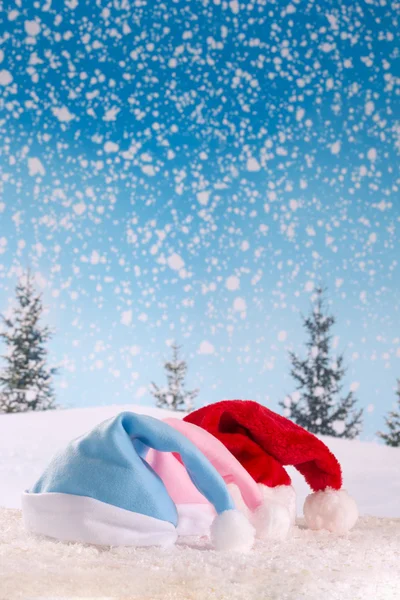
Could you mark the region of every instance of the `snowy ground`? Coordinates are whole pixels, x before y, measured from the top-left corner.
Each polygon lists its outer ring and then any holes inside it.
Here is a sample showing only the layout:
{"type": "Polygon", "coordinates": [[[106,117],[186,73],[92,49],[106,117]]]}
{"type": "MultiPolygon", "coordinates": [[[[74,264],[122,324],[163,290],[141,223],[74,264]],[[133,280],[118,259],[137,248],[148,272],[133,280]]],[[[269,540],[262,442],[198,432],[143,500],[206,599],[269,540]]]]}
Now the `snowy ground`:
{"type": "MultiPolygon", "coordinates": [[[[375,444],[325,439],[342,463],[346,487],[357,501],[363,516],[349,536],[337,537],[325,532],[312,532],[304,528],[300,519],[290,539],[282,543],[258,543],[249,555],[236,555],[213,552],[207,540],[184,540],[171,550],[121,548],[112,550],[59,543],[29,536],[22,528],[19,501],[21,491],[33,483],[56,450],[97,423],[123,410],[128,409],[160,417],[169,413],[145,407],[108,406],[104,407],[15,415],[0,415],[0,507],[0,523],[0,600],[59,598],[99,598],[103,600],[137,598],[152,600],[162,599],[273,600],[398,600],[400,585],[400,451],[375,444]]],[[[293,479],[299,498],[299,513],[308,488],[296,473],[293,479]]]]}
{"type": "Polygon", "coordinates": [[[334,537],[325,532],[316,533],[297,527],[292,538],[283,543],[265,544],[259,543],[251,553],[242,555],[219,553],[209,549],[209,542],[198,540],[188,546],[180,544],[171,550],[130,548],[103,549],[36,539],[27,535],[22,528],[20,510],[0,509],[0,600],[28,599],[43,600],[77,600],[82,598],[159,600],[323,600],[398,600],[400,587],[399,562],[400,520],[363,518],[349,537],[334,537]]]}

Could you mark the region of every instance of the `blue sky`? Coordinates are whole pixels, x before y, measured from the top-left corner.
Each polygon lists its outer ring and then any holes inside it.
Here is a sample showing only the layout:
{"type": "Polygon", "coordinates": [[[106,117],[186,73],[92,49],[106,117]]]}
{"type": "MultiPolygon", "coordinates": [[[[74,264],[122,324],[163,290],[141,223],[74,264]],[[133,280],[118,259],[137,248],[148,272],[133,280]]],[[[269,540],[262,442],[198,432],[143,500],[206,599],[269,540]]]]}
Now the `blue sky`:
{"type": "Polygon", "coordinates": [[[365,412],[364,438],[371,438],[395,400],[396,377],[400,377],[399,282],[398,258],[400,130],[396,72],[398,57],[395,41],[398,17],[394,3],[360,2],[332,6],[332,2],[182,2],[137,6],[130,3],[71,2],[62,6],[7,3],[8,15],[0,53],[1,118],[0,277],[0,310],[8,311],[19,272],[30,264],[48,307],[46,319],[57,330],[51,348],[53,361],[62,367],[56,384],[60,404],[73,406],[115,403],[151,403],[148,382],[163,383],[162,362],[173,339],[182,344],[189,363],[188,387],[200,387],[199,404],[230,397],[252,398],[273,407],[295,388],[289,375],[288,350],[302,351],[304,340],[300,314],[308,311],[315,285],[327,285],[332,311],[337,319],[334,343],[337,351],[344,351],[348,368],[345,389],[352,385],[365,412]]]}

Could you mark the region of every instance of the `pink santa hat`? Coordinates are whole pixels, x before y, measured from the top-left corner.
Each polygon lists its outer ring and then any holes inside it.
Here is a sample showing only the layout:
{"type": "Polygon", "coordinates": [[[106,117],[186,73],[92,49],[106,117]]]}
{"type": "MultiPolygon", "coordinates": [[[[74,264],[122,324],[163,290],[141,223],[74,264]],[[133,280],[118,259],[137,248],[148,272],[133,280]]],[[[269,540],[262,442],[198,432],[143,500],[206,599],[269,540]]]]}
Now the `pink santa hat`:
{"type": "MultiPolygon", "coordinates": [[[[215,437],[205,430],[193,424],[174,418],[168,418],[163,421],[187,437],[206,457],[223,478],[238,508],[245,513],[255,528],[257,537],[264,539],[286,537],[294,519],[287,520],[287,507],[272,501],[263,495],[262,489],[229,450],[215,437]]],[[[145,459],[160,477],[177,507],[179,519],[178,526],[178,535],[204,535],[209,533],[210,527],[215,515],[215,511],[213,507],[198,490],[195,483],[191,478],[177,455],[161,452],[151,449],[145,459]]]]}

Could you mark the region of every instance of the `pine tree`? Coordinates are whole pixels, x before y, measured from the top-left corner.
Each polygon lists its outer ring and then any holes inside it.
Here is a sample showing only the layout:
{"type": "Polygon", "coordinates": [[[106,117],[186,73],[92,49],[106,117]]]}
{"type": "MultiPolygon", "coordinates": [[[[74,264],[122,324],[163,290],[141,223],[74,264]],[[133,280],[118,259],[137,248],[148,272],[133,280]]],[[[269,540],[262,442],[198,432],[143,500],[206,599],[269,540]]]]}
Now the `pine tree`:
{"type": "Polygon", "coordinates": [[[7,413],[50,409],[55,407],[54,393],[52,383],[52,377],[58,370],[46,367],[47,353],[46,344],[52,336],[50,329],[39,322],[43,311],[41,296],[35,291],[30,270],[21,278],[16,288],[16,304],[11,317],[2,316],[3,329],[0,333],[0,337],[6,345],[6,352],[2,357],[6,364],[4,369],[0,373],[0,412],[7,413]]]}
{"type": "Polygon", "coordinates": [[[312,433],[336,437],[353,439],[359,434],[362,423],[362,410],[355,410],[357,400],[351,390],[344,397],[340,397],[343,386],[341,382],[346,372],[343,353],[335,358],[331,357],[331,338],[330,331],[335,322],[334,316],[325,313],[324,295],[325,290],[319,287],[316,291],[316,297],[311,314],[302,321],[308,335],[307,348],[307,355],[304,360],[291,351],[290,356],[292,365],[291,374],[297,384],[297,392],[279,404],[285,409],[285,414],[295,422],[312,433]]]}
{"type": "Polygon", "coordinates": [[[400,447],[400,380],[397,381],[398,387],[396,393],[397,397],[398,409],[393,411],[389,412],[388,416],[385,420],[388,433],[378,432],[378,436],[383,439],[386,445],[394,447],[400,447]]]}
{"type": "Polygon", "coordinates": [[[172,359],[164,363],[164,367],[166,371],[167,379],[167,388],[159,388],[155,383],[151,383],[152,387],[151,392],[156,399],[156,406],[160,408],[167,408],[176,411],[190,411],[193,407],[193,401],[197,396],[199,390],[187,391],[184,384],[187,371],[187,363],[179,357],[181,347],[173,343],[172,348],[172,359]]]}

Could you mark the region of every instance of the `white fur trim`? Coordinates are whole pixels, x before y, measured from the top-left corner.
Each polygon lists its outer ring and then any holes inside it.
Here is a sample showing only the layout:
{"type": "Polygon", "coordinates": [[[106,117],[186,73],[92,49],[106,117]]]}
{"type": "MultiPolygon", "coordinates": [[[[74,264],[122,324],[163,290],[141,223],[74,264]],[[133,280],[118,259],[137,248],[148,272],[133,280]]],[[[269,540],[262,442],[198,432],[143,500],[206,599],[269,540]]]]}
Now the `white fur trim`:
{"type": "Polygon", "coordinates": [[[358,518],[358,508],[353,498],[344,489],[338,490],[327,488],[326,490],[313,493],[307,497],[304,506],[304,514],[306,523],[310,529],[325,529],[335,533],[342,534],[350,530],[354,525],[358,518]]]}
{"type": "Polygon", "coordinates": [[[292,519],[289,510],[285,505],[270,501],[266,501],[252,513],[251,521],[256,530],[256,537],[263,540],[282,540],[287,538],[292,527],[292,519]]]}
{"type": "Polygon", "coordinates": [[[272,488],[263,484],[258,484],[263,498],[263,502],[255,511],[251,512],[244,502],[237,484],[230,483],[227,487],[235,503],[236,509],[243,513],[253,525],[256,530],[256,537],[264,540],[268,539],[281,540],[287,538],[291,529],[295,522],[296,514],[296,495],[293,486],[283,485],[272,488]]]}
{"type": "Polygon", "coordinates": [[[282,485],[274,487],[270,487],[262,484],[259,484],[260,489],[264,499],[264,504],[267,501],[280,504],[284,506],[288,509],[290,516],[291,522],[294,526],[296,518],[296,494],[294,489],[292,485],[282,485]]]}
{"type": "Polygon", "coordinates": [[[215,549],[225,551],[248,552],[253,546],[255,534],[254,528],[243,514],[243,513],[233,509],[222,512],[215,518],[211,526],[211,540],[215,549]]]}
{"type": "Polygon", "coordinates": [[[29,531],[59,540],[113,546],[169,546],[175,543],[177,536],[177,530],[173,524],[159,519],[122,509],[89,497],[58,493],[43,493],[37,494],[25,492],[22,496],[22,508],[24,524],[29,531]]]}
{"type": "Polygon", "coordinates": [[[178,518],[178,522],[177,531],[179,536],[198,536],[209,535],[211,525],[215,517],[215,508],[210,504],[203,503],[205,504],[177,504],[178,518]]]}

